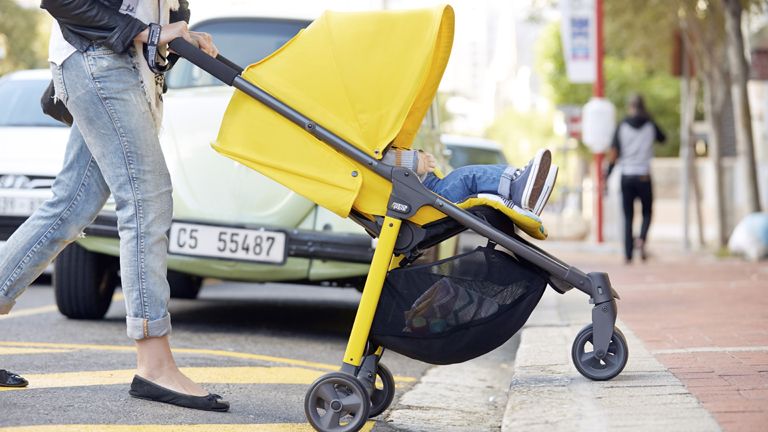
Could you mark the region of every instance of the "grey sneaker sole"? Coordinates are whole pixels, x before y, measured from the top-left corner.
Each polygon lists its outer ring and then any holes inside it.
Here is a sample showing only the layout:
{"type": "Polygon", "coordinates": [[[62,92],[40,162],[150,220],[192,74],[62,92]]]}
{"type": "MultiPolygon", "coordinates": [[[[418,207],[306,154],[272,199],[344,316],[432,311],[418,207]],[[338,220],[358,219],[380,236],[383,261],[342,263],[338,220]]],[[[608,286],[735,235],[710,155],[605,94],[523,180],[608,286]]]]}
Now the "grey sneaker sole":
{"type": "Polygon", "coordinates": [[[555,185],[559,169],[556,165],[552,165],[547,176],[542,190],[538,200],[533,211],[536,215],[540,216],[543,210],[546,205],[555,185]]]}
{"type": "Polygon", "coordinates": [[[531,171],[522,196],[521,205],[527,210],[534,211],[539,201],[549,173],[551,164],[551,152],[547,149],[542,149],[537,152],[531,167],[531,171]]]}

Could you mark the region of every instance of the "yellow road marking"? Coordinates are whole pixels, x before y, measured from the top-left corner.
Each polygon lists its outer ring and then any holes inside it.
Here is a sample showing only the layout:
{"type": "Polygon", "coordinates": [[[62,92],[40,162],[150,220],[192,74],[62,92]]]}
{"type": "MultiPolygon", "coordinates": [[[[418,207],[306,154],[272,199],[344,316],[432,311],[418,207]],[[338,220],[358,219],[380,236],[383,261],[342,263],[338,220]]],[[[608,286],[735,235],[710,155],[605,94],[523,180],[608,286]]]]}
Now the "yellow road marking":
{"type": "Polygon", "coordinates": [[[10,319],[20,317],[32,315],[48,313],[58,311],[57,306],[53,305],[44,306],[33,308],[27,308],[13,311],[9,314],[5,315],[0,315],[0,320],[10,319]]]}
{"type": "MultiPolygon", "coordinates": [[[[209,384],[294,384],[309,385],[321,376],[323,372],[310,369],[291,367],[191,367],[180,368],[182,372],[195,382],[209,384]]],[[[0,387],[0,392],[9,391],[21,391],[31,389],[40,389],[114,385],[119,384],[127,384],[131,382],[135,373],[134,369],[123,369],[123,370],[89,371],[68,372],[47,374],[25,374],[24,377],[31,383],[27,388],[0,387]]]]}
{"type": "MultiPolygon", "coordinates": [[[[275,363],[280,363],[326,370],[338,370],[339,366],[334,365],[279,357],[239,352],[207,349],[173,348],[174,354],[184,354],[207,355],[252,360],[257,360],[275,363]]],[[[131,346],[102,345],[92,344],[45,343],[39,342],[0,342],[0,346],[31,347],[88,350],[110,351],[135,352],[135,347],[131,346]]]]}
{"type": "MultiPolygon", "coordinates": [[[[0,431],[9,432],[210,432],[214,431],[219,432],[313,432],[312,426],[306,424],[287,424],[207,424],[185,425],[161,425],[157,424],[145,425],[116,425],[112,424],[106,425],[83,424],[77,425],[46,425],[0,428],[0,431]]],[[[376,422],[370,421],[360,431],[365,432],[370,432],[376,422]]]]}
{"type": "MultiPolygon", "coordinates": [[[[265,361],[272,363],[278,363],[324,370],[338,370],[338,366],[334,365],[300,360],[280,357],[229,351],[206,349],[174,348],[173,352],[177,354],[206,355],[241,359],[265,361]]],[[[127,346],[84,344],[49,343],[33,342],[4,342],[0,341],[0,347],[22,347],[41,348],[64,349],[92,350],[107,351],[135,352],[135,347],[127,346]]],[[[410,377],[395,376],[396,381],[405,383],[410,382],[415,382],[416,378],[410,377]]]]}
{"type": "Polygon", "coordinates": [[[0,347],[0,356],[5,355],[31,354],[59,353],[66,352],[71,352],[74,350],[66,349],[52,349],[34,348],[30,348],[0,347]]]}
{"type": "MultiPolygon", "coordinates": [[[[191,367],[189,368],[180,368],[182,372],[195,382],[210,384],[300,384],[309,385],[324,372],[310,369],[286,367],[191,367]]],[[[135,373],[131,368],[123,370],[91,371],[67,372],[63,373],[23,375],[31,382],[27,389],[61,388],[90,386],[98,386],[130,383],[135,373]]],[[[11,387],[0,387],[0,391],[25,390],[11,387]]]]}
{"type": "MultiPolygon", "coordinates": [[[[18,310],[14,310],[9,314],[4,315],[0,315],[0,320],[12,319],[14,318],[27,316],[47,313],[54,312],[58,311],[57,305],[49,305],[45,306],[31,308],[26,308],[18,310]]],[[[118,292],[113,295],[112,301],[122,301],[124,298],[123,294],[118,292]]]]}

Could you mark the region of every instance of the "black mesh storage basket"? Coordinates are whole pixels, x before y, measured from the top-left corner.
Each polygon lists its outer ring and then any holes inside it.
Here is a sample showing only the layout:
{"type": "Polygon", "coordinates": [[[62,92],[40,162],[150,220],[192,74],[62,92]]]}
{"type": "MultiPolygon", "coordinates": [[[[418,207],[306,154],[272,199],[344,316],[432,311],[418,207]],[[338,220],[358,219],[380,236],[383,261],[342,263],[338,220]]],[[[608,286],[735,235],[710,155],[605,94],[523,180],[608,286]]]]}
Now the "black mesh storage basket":
{"type": "Polygon", "coordinates": [[[428,264],[391,270],[386,278],[371,331],[371,340],[375,343],[412,358],[434,364],[451,364],[465,361],[489,352],[504,343],[522,327],[539,301],[546,287],[546,281],[538,269],[526,267],[507,253],[487,247],[480,247],[471,252],[428,264]]]}

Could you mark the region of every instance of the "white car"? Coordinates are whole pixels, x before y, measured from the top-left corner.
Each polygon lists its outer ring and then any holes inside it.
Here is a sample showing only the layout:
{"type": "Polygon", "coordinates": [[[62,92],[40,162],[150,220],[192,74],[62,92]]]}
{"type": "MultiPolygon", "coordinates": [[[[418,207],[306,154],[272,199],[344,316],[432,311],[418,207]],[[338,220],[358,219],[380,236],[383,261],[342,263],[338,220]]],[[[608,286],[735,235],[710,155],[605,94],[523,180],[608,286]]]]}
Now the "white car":
{"type": "Polygon", "coordinates": [[[62,124],[43,114],[40,107],[40,99],[52,77],[48,69],[22,71],[10,73],[0,78],[0,161],[0,242],[5,241],[41,203],[51,196],[50,188],[63,163],[65,150],[70,130],[62,124]]]}
{"type": "Polygon", "coordinates": [[[498,142],[482,138],[467,136],[444,134],[440,138],[445,147],[445,152],[450,165],[454,169],[464,166],[471,165],[486,165],[507,164],[508,162],[503,153],[503,148],[498,142]]]}

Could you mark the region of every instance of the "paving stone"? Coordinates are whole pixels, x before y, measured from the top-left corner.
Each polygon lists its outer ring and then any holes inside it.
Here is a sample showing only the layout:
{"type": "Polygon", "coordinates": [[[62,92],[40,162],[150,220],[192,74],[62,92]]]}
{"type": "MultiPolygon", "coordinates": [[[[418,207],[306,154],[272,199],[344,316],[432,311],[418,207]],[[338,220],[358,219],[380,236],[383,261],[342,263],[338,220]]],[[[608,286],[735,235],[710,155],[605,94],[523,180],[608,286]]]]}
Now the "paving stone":
{"type": "MultiPolygon", "coordinates": [[[[566,321],[563,315],[572,316],[577,314],[560,314],[560,326],[536,327],[530,323],[523,331],[515,363],[515,375],[511,383],[507,406],[502,424],[502,431],[582,431],[633,430],[719,431],[719,426],[696,398],[691,395],[682,383],[646,350],[642,342],[623,324],[619,323],[628,341],[630,356],[627,366],[621,375],[608,382],[595,382],[582,377],[571,364],[570,346],[581,325],[566,321]]],[[[557,308],[557,298],[545,293],[546,304],[551,309],[544,312],[551,323],[553,307],[557,308]]],[[[582,307],[571,302],[567,307],[582,307]]]]}

